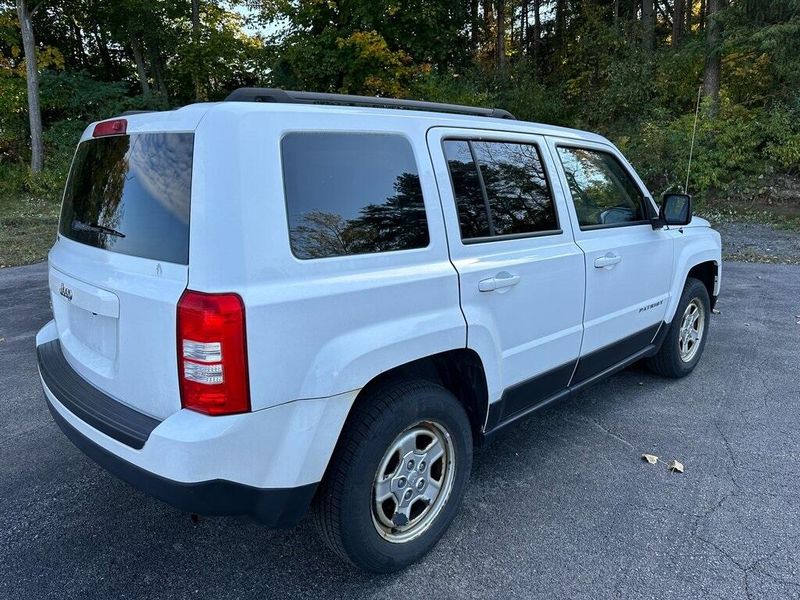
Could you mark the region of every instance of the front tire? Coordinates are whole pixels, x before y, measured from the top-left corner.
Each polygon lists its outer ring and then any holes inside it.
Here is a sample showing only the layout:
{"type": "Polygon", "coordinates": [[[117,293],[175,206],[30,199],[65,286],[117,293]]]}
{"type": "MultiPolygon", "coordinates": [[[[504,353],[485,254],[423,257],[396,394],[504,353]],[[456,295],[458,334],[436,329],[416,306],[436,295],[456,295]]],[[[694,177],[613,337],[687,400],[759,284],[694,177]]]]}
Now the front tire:
{"type": "Polygon", "coordinates": [[[316,498],[315,517],[317,528],[326,544],[339,556],[365,571],[387,573],[402,569],[424,556],[438,541],[447,529],[458,510],[467,484],[472,462],[472,437],[469,419],[461,403],[446,389],[435,383],[419,380],[385,384],[369,392],[353,410],[316,498]]]}
{"type": "Polygon", "coordinates": [[[648,367],[656,373],[669,378],[683,378],[694,370],[703,352],[708,336],[710,317],[710,299],[706,286],[700,281],[690,277],[686,283],[674,317],[660,349],[657,354],[647,361],[648,367]]]}

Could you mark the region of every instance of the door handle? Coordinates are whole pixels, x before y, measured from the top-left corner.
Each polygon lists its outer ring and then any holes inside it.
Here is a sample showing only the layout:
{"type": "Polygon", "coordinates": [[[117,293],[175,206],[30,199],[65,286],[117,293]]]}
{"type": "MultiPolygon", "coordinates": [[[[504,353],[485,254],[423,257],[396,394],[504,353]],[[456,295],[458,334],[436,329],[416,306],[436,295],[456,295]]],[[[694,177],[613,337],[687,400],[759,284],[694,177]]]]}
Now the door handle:
{"type": "Polygon", "coordinates": [[[479,291],[486,292],[498,290],[511,287],[517,285],[520,281],[521,277],[504,271],[497,274],[496,276],[485,279],[479,281],[479,291]]]}
{"type": "Polygon", "coordinates": [[[609,252],[604,256],[597,258],[594,263],[595,268],[602,268],[611,267],[621,262],[622,261],[622,257],[616,254],[609,252]]]}

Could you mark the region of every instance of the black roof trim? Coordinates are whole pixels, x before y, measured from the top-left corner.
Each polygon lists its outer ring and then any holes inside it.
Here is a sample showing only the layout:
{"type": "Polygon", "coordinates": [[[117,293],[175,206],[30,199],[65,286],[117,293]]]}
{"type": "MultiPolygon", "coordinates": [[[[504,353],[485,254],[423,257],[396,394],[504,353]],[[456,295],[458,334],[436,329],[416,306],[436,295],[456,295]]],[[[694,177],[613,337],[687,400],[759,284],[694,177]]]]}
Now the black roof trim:
{"type": "Polygon", "coordinates": [[[478,107],[422,101],[327,93],[292,91],[275,88],[239,88],[230,94],[225,100],[229,102],[264,102],[294,104],[320,104],[362,106],[418,110],[479,116],[512,119],[516,118],[509,112],[502,109],[478,107]]]}

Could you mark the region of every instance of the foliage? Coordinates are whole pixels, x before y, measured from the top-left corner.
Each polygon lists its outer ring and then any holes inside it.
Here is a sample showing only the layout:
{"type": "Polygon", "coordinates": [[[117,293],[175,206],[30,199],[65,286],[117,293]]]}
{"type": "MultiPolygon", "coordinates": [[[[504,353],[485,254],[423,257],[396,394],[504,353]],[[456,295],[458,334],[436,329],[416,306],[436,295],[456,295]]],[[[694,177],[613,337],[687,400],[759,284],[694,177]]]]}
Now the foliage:
{"type": "Polygon", "coordinates": [[[219,100],[236,87],[252,85],[401,97],[506,108],[522,119],[594,130],[620,145],[655,194],[684,187],[697,99],[709,52],[719,50],[722,60],[719,111],[712,111],[704,100],[700,110],[689,189],[702,201],[749,197],[760,177],[800,176],[800,0],[727,0],[726,8],[711,17],[700,12],[710,4],[699,0],[660,0],[652,30],[653,48],[643,42],[648,33],[639,2],[604,0],[540,0],[540,28],[535,28],[534,2],[523,0],[195,0],[199,18],[193,22],[191,0],[43,0],[34,16],[45,145],[45,172],[33,177],[28,171],[29,139],[24,58],[14,1],[0,0],[0,226],[32,219],[33,229],[53,218],[76,142],[89,122],[132,109],[166,109],[198,100],[219,100]],[[680,38],[672,39],[674,6],[685,1],[692,15],[680,38]],[[705,29],[712,18],[723,31],[717,46],[711,48],[705,29]],[[498,26],[503,25],[505,54],[497,57],[498,26]]]}

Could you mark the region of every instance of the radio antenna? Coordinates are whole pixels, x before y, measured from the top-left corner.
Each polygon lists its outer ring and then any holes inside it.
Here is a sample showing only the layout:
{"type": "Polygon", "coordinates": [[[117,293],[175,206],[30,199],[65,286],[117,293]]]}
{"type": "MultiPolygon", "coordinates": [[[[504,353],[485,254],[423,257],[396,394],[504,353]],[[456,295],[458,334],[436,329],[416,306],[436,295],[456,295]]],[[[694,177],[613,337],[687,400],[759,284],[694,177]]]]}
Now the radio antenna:
{"type": "Polygon", "coordinates": [[[685,195],[688,193],[688,188],[694,147],[699,113],[702,90],[702,86],[699,86],[698,91],[693,131],[691,141],[689,159],[688,163],[686,180],[683,191],[685,195]]]}

